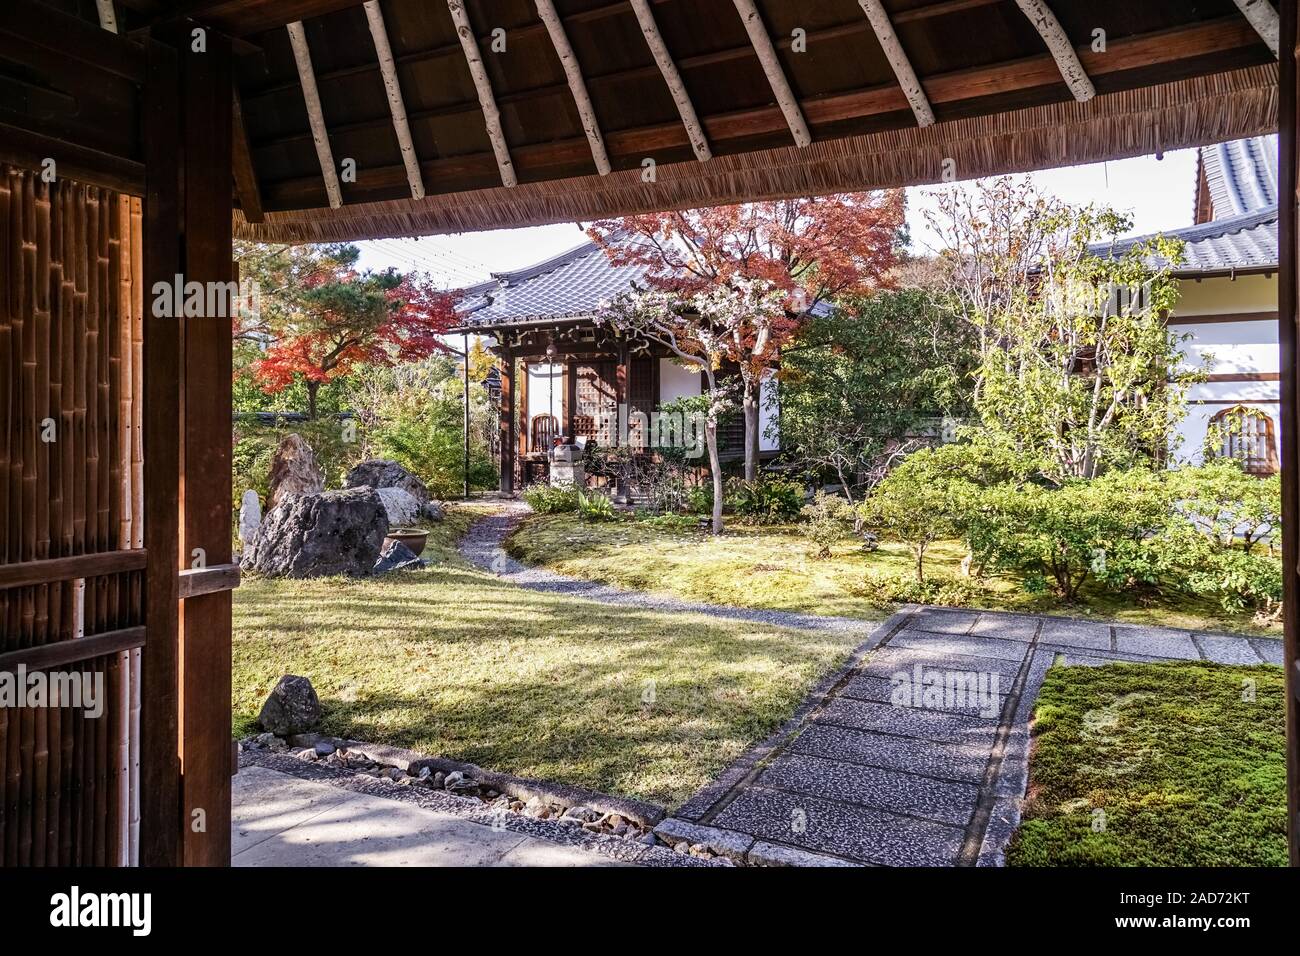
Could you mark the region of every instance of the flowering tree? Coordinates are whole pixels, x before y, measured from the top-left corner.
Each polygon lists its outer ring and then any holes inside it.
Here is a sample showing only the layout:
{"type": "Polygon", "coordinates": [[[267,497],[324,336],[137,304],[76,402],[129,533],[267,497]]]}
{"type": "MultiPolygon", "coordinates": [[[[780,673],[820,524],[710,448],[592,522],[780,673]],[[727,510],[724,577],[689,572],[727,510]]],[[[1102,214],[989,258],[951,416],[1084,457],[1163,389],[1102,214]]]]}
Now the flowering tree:
{"type": "Polygon", "coordinates": [[[717,291],[724,297],[712,302],[721,308],[727,293],[733,294],[732,307],[722,308],[729,318],[719,357],[739,366],[745,427],[745,473],[748,480],[756,478],[759,441],[759,398],[762,379],[775,367],[781,349],[797,331],[803,316],[819,303],[844,293],[867,293],[888,284],[887,275],[894,263],[898,235],[904,221],[901,192],[874,192],[764,202],[630,216],[594,222],[588,232],[615,264],[645,266],[649,289],[674,293],[683,300],[717,291]],[[759,311],[746,315],[734,311],[738,302],[752,302],[759,311]]]}
{"type": "Polygon", "coordinates": [[[750,295],[716,287],[689,297],[668,290],[640,290],[624,294],[604,305],[597,316],[597,322],[610,325],[624,333],[638,335],[666,346],[684,361],[699,368],[705,378],[708,403],[705,415],[705,430],[713,487],[712,531],[715,535],[722,533],[723,484],[717,441],[717,427],[720,416],[729,405],[724,389],[718,386],[717,372],[730,347],[731,335],[728,325],[735,325],[735,315],[755,305],[752,296],[771,297],[770,289],[745,283],[750,295]]]}
{"type": "Polygon", "coordinates": [[[264,355],[251,366],[264,392],[277,393],[301,375],[306,381],[310,417],[316,418],[319,387],[362,364],[389,366],[418,360],[444,348],[439,339],[455,322],[456,295],[437,289],[428,277],[417,274],[401,275],[392,269],[377,273],[356,271],[357,250],[354,246],[332,247],[328,254],[301,264],[270,297],[263,295],[262,328],[257,332],[271,342],[264,355]]]}

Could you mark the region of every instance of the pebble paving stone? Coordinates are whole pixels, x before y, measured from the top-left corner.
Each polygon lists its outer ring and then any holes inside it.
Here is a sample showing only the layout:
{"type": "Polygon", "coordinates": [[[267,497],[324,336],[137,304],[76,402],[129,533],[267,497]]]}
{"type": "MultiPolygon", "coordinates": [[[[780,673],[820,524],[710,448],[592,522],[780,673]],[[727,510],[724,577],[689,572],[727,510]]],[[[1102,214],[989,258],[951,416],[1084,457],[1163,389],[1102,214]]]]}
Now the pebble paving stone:
{"type": "MultiPolygon", "coordinates": [[[[1228,663],[1282,662],[1281,641],[1074,619],[908,606],[875,631],[866,622],[785,612],[724,607],[596,585],[518,564],[505,556],[500,544],[524,511],[513,505],[508,511],[475,524],[461,546],[466,557],[522,587],[559,592],[603,602],[817,630],[860,630],[865,641],[844,671],[820,684],[787,729],[756,745],[682,806],[692,822],[671,817],[659,827],[753,865],[1000,865],[1006,844],[1018,825],[1020,800],[1025,792],[1033,701],[1052,662],[1096,666],[1121,661],[1208,659],[1228,663]],[[944,707],[900,706],[894,690],[916,680],[919,664],[921,681],[937,675],[947,687],[966,675],[986,677],[970,689],[992,691],[991,677],[998,677],[994,701],[943,701],[944,707]],[[1022,667],[1028,675],[1014,714],[1006,705],[1022,667]],[[1000,761],[991,759],[1003,715],[1006,746],[1000,761]],[[974,813],[982,798],[992,807],[987,816],[974,813]],[[975,859],[962,854],[963,847],[976,849],[975,859]]],[[[658,847],[659,855],[684,864],[711,863],[658,847]]]]}
{"type": "Polygon", "coordinates": [[[979,788],[975,784],[946,781],[904,772],[844,763],[839,761],[797,754],[785,754],[772,763],[757,780],[758,785],[814,796],[821,796],[965,827],[970,820],[979,795],[979,788]]]}
{"type": "MultiPolygon", "coordinates": [[[[850,680],[840,691],[842,696],[860,700],[888,703],[895,702],[895,694],[909,692],[897,683],[884,678],[867,675],[858,675],[850,680]]],[[[963,714],[978,714],[986,708],[985,701],[968,696],[964,699],[955,699],[947,709],[951,712],[963,714]]],[[[998,685],[998,697],[1003,701],[1012,687],[1012,682],[1000,679],[998,685]]],[[[998,710],[1000,713],[1002,703],[998,703],[998,710]]]]}
{"type": "Polygon", "coordinates": [[[1020,660],[1009,661],[996,658],[928,652],[914,647],[893,649],[890,645],[872,653],[863,670],[865,674],[886,679],[905,676],[909,680],[914,679],[914,667],[918,664],[922,666],[923,680],[926,672],[933,669],[949,672],[999,675],[999,693],[1010,688],[1020,670],[1020,660]]]}
{"type": "Polygon", "coordinates": [[[1039,639],[1040,643],[1060,646],[1089,648],[1107,651],[1111,649],[1111,626],[1105,623],[1067,619],[1045,619],[1039,639]]]}
{"type": "Polygon", "coordinates": [[[793,845],[816,852],[830,853],[853,860],[884,865],[950,865],[959,854],[965,834],[961,828],[855,805],[750,786],[718,815],[714,825],[752,834],[760,838],[793,845]]]}
{"type": "Polygon", "coordinates": [[[1257,664],[1265,662],[1259,654],[1247,638],[1225,635],[1198,634],[1195,639],[1205,653],[1208,659],[1223,663],[1240,664],[1257,664]]]}
{"type": "Polygon", "coordinates": [[[1284,662],[1282,641],[1274,639],[1254,639],[1250,643],[1265,662],[1281,666],[1284,662]]]}
{"type": "Polygon", "coordinates": [[[963,611],[942,608],[922,607],[917,611],[909,625],[913,628],[934,633],[963,635],[969,632],[979,616],[979,612],[963,611]]]}
{"type": "Polygon", "coordinates": [[[887,646],[891,648],[913,648],[933,654],[955,654],[976,657],[990,657],[1019,662],[1025,657],[1028,647],[1022,642],[991,637],[970,637],[941,635],[907,628],[890,638],[887,646]]]}
{"type": "Polygon", "coordinates": [[[1188,632],[1161,628],[1125,628],[1116,627],[1115,631],[1116,635],[1116,650],[1123,653],[1139,654],[1185,660],[1200,660],[1201,656],[1188,632]]]}
{"type": "Polygon", "coordinates": [[[819,723],[807,728],[789,747],[793,752],[890,769],[907,771],[951,780],[979,783],[984,775],[988,754],[982,747],[973,744],[951,743],[945,744],[854,730],[819,723]]]}
{"type": "Polygon", "coordinates": [[[950,713],[945,711],[911,707],[901,707],[885,704],[840,698],[830,702],[818,719],[852,729],[882,732],[940,742],[965,742],[991,745],[996,728],[996,719],[950,713]]]}
{"type": "Polygon", "coordinates": [[[971,637],[991,637],[1006,640],[1014,640],[1026,642],[1032,641],[1038,629],[1041,619],[1034,617],[1025,617],[1007,614],[983,613],[969,632],[971,637]]]}

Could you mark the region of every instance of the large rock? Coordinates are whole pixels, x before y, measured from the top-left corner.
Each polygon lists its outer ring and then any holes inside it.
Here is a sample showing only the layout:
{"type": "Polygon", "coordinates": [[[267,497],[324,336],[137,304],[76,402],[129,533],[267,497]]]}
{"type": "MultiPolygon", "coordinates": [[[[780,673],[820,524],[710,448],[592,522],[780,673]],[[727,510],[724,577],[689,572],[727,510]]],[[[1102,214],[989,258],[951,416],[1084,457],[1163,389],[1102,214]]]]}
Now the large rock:
{"type": "Polygon", "coordinates": [[[306,733],[318,725],[321,715],[321,706],[317,695],[309,679],[293,675],[284,675],[277,683],[261,709],[258,720],[259,724],[263,729],[280,737],[306,733]]]}
{"type": "Polygon", "coordinates": [[[388,520],[390,528],[409,528],[418,524],[423,512],[422,504],[410,493],[399,487],[380,487],[376,489],[388,516],[388,520]]]}
{"type": "Polygon", "coordinates": [[[319,493],[324,490],[323,475],[315,460],[314,452],[305,440],[297,434],[289,434],[282,439],[272,459],[267,507],[269,511],[290,495],[319,493]]]}
{"type": "Polygon", "coordinates": [[[380,553],[388,528],[388,517],[379,495],[372,488],[358,488],[289,497],[268,512],[254,540],[244,553],[242,568],[267,575],[300,578],[334,575],[366,576],[370,574],[380,553]]]}
{"type": "Polygon", "coordinates": [[[345,487],[352,488],[366,486],[377,489],[384,488],[398,488],[413,496],[422,507],[430,500],[429,492],[422,481],[395,461],[382,459],[370,459],[362,462],[349,471],[344,483],[345,487]]]}

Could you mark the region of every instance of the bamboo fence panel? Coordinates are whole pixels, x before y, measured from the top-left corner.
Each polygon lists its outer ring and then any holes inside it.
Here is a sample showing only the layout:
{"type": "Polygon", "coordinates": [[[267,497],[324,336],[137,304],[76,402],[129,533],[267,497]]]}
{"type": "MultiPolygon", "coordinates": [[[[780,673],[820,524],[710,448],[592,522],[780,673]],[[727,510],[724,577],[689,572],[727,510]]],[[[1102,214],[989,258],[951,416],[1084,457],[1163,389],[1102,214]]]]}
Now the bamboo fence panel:
{"type": "MultiPolygon", "coordinates": [[[[143,547],[142,351],[143,347],[142,210],[140,200],[68,181],[43,182],[39,173],[0,166],[0,565],[143,547]]],[[[81,707],[0,707],[0,861],[5,865],[128,865],[138,862],[140,653],[138,649],[87,660],[66,669],[85,673],[102,695],[103,713],[94,719],[81,707]]],[[[143,572],[132,571],[0,590],[0,652],[62,642],[143,623],[143,572]]]]}

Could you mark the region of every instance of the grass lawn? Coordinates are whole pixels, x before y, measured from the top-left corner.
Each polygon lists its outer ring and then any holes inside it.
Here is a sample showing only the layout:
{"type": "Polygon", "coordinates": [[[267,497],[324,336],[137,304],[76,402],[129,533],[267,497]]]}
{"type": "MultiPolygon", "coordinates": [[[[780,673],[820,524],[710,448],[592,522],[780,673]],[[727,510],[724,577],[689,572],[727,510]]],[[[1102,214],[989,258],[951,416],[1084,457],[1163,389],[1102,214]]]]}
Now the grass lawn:
{"type": "Polygon", "coordinates": [[[234,648],[234,729],[239,736],[251,732],[261,703],[281,674],[309,676],[322,700],[325,732],[461,759],[504,772],[548,778],[670,804],[678,803],[714,776],[753,742],[769,734],[793,711],[814,681],[842,661],[855,642],[853,636],[796,632],[779,628],[599,605],[520,589],[464,564],[453,546],[476,509],[453,508],[431,538],[426,557],[441,559],[438,567],[367,580],[327,579],[292,581],[248,578],[235,593],[234,648]]]}
{"type": "Polygon", "coordinates": [[[1023,822],[1007,853],[1010,865],[1237,866],[1283,865],[1287,863],[1283,672],[1277,667],[1165,663],[1052,668],[1037,702],[1029,794],[1023,822]],[[1105,824],[1095,833],[1094,820],[1105,824]]]}
{"type": "MultiPolygon", "coordinates": [[[[870,576],[903,576],[913,574],[913,559],[906,545],[884,542],[875,553],[864,553],[854,540],[836,546],[830,559],[814,560],[812,546],[794,527],[730,525],[721,539],[700,531],[676,529],[626,517],[612,522],[584,522],[571,514],[531,516],[507,543],[514,557],[567,574],[631,588],[671,593],[694,599],[758,608],[771,608],[879,620],[892,610],[864,591],[863,584],[870,576]]],[[[1050,593],[1028,593],[1012,575],[990,575],[976,600],[966,603],[987,609],[1062,614],[1144,624],[1280,636],[1280,626],[1258,627],[1248,614],[1227,617],[1215,603],[1179,595],[1119,595],[1085,590],[1078,604],[1066,605],[1050,593]]],[[[927,551],[926,574],[958,576],[965,551],[959,542],[937,542],[927,551]]]]}

